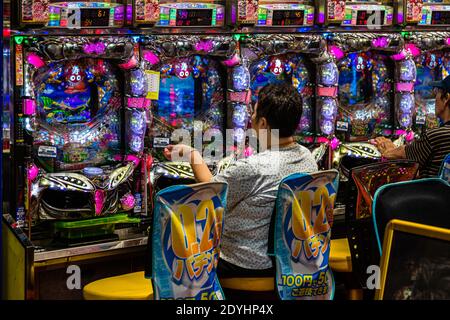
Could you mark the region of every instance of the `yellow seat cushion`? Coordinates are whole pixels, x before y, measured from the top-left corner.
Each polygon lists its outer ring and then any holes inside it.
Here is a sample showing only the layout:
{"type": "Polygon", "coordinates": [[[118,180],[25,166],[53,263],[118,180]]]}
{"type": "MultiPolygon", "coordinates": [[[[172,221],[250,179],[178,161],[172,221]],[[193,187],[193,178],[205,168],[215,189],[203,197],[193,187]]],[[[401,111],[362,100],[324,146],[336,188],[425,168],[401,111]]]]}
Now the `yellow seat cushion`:
{"type": "Polygon", "coordinates": [[[331,240],[331,246],[329,260],[329,264],[332,270],[338,272],[352,272],[352,267],[351,254],[349,244],[347,238],[343,238],[341,239],[335,239],[331,240]]]}
{"type": "Polygon", "coordinates": [[[274,291],[274,278],[266,277],[264,278],[227,278],[219,279],[220,284],[224,288],[247,291],[274,291]]]}
{"type": "Polygon", "coordinates": [[[149,300],[153,298],[153,290],[151,280],[145,278],[143,270],[142,272],[138,272],[121,275],[98,280],[88,284],[83,289],[83,295],[85,300],[149,300]]]}

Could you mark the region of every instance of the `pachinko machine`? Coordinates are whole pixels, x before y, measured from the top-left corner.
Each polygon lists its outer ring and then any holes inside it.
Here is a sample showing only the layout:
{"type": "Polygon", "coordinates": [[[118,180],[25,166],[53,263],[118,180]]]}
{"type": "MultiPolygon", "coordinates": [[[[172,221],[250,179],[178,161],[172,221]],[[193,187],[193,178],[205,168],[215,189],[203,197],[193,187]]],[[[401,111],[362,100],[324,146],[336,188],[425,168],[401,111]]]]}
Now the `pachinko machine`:
{"type": "Polygon", "coordinates": [[[51,222],[56,236],[66,240],[96,237],[100,235],[111,236],[116,223],[139,222],[134,218],[147,214],[147,173],[149,168],[144,146],[150,104],[140,73],[138,43],[131,37],[94,36],[78,37],[49,36],[45,37],[15,36],[14,41],[15,64],[14,123],[13,173],[15,177],[13,201],[17,222],[28,229],[31,238],[31,228],[51,222]]]}
{"type": "Polygon", "coordinates": [[[191,27],[224,27],[226,23],[225,1],[216,0],[183,1],[171,0],[133,0],[133,4],[134,26],[141,26],[176,27],[180,28],[191,27]]]}
{"type": "MultiPolygon", "coordinates": [[[[251,106],[257,102],[259,90],[267,84],[290,83],[298,90],[302,97],[303,111],[296,135],[297,140],[315,151],[316,159],[319,163],[327,152],[327,137],[332,135],[334,130],[335,113],[332,106],[336,106],[334,94],[338,79],[336,66],[326,50],[326,41],[319,35],[274,35],[254,35],[241,38],[241,64],[233,69],[231,76],[232,85],[229,99],[232,106],[231,111],[232,119],[249,119],[251,106]],[[244,117],[245,112],[249,113],[244,117]]],[[[243,142],[244,136],[238,136],[239,143],[243,142]]],[[[244,127],[243,123],[233,127],[244,127]]]]}

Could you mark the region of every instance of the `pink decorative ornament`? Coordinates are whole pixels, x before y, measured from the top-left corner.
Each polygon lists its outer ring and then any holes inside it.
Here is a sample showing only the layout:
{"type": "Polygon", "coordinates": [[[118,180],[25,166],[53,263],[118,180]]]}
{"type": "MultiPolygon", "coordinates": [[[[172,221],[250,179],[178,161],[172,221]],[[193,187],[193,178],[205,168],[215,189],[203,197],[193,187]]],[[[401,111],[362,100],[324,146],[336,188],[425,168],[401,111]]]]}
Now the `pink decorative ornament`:
{"type": "Polygon", "coordinates": [[[406,142],[408,142],[408,143],[413,141],[414,139],[414,133],[413,131],[409,131],[406,135],[405,140],[406,138],[406,142]]]}
{"type": "Polygon", "coordinates": [[[44,60],[38,55],[34,53],[29,53],[27,57],[27,62],[34,66],[37,69],[41,68],[46,65],[45,64],[44,60]]]}
{"type": "Polygon", "coordinates": [[[36,179],[39,173],[39,171],[38,167],[34,164],[33,164],[28,168],[27,177],[28,177],[28,181],[32,182],[33,181],[36,179]]]}
{"type": "Polygon", "coordinates": [[[450,37],[446,39],[445,42],[447,46],[450,46],[450,37]]]}
{"type": "Polygon", "coordinates": [[[129,162],[133,162],[136,166],[139,165],[140,161],[141,160],[137,157],[133,155],[128,155],[125,157],[125,161],[129,162]]]}
{"type": "Polygon", "coordinates": [[[384,37],[381,37],[374,39],[372,42],[373,47],[378,48],[386,48],[389,44],[388,38],[384,37]]]}
{"type": "Polygon", "coordinates": [[[253,149],[251,147],[247,147],[246,149],[245,147],[244,154],[244,155],[246,158],[252,155],[253,153],[253,149]]]}
{"type": "Polygon", "coordinates": [[[100,42],[95,42],[97,43],[93,43],[85,44],[83,48],[83,49],[86,54],[90,54],[90,55],[94,54],[96,55],[100,55],[105,53],[106,48],[105,44],[104,44],[100,42]]]}
{"type": "Polygon", "coordinates": [[[328,144],[329,142],[329,140],[325,137],[319,137],[317,140],[318,143],[323,144],[328,144]]]}
{"type": "Polygon", "coordinates": [[[333,151],[335,150],[339,147],[340,143],[339,139],[335,137],[334,138],[330,140],[330,145],[333,151]]]}
{"type": "Polygon", "coordinates": [[[195,50],[198,51],[202,51],[206,53],[208,53],[212,51],[214,46],[212,41],[210,40],[202,40],[195,44],[195,50]]]}
{"type": "Polygon", "coordinates": [[[125,194],[120,200],[121,202],[122,208],[126,211],[133,209],[135,205],[135,201],[136,203],[134,196],[130,193],[125,194]]]}
{"type": "Polygon", "coordinates": [[[406,52],[407,51],[403,50],[397,54],[391,56],[391,58],[395,61],[400,61],[405,59],[406,57],[406,52]]]}
{"type": "Polygon", "coordinates": [[[405,47],[408,53],[414,57],[415,57],[421,54],[421,52],[419,48],[414,44],[406,44],[405,47]]]}
{"type": "Polygon", "coordinates": [[[313,137],[305,137],[305,142],[309,143],[313,143],[314,139],[313,137]]]}
{"type": "Polygon", "coordinates": [[[138,62],[137,58],[133,55],[130,59],[130,60],[125,63],[121,64],[119,64],[119,67],[126,70],[135,68],[138,64],[138,62]]]}
{"type": "Polygon", "coordinates": [[[344,56],[345,55],[343,50],[337,46],[333,45],[332,45],[328,47],[329,52],[333,55],[336,60],[339,60],[343,58],[344,56]]]}
{"type": "Polygon", "coordinates": [[[158,64],[160,60],[156,54],[155,54],[151,51],[145,51],[143,55],[144,59],[149,63],[152,65],[158,64]]]}
{"type": "Polygon", "coordinates": [[[238,65],[240,63],[240,59],[238,55],[236,53],[233,57],[227,60],[223,61],[223,64],[228,67],[232,67],[238,65]]]}
{"type": "Polygon", "coordinates": [[[95,193],[94,197],[95,205],[95,215],[97,216],[101,215],[103,208],[105,199],[105,195],[103,190],[96,190],[95,193]]]}

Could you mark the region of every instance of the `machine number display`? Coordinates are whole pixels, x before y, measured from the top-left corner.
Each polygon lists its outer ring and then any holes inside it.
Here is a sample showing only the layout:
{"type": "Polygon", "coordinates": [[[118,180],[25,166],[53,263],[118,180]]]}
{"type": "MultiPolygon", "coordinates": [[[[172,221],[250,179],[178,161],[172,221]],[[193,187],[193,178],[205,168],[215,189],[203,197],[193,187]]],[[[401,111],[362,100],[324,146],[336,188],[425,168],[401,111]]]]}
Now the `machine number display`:
{"type": "Polygon", "coordinates": [[[273,21],[272,25],[282,26],[295,25],[303,25],[304,19],[304,10],[275,10],[273,13],[273,21]]]}
{"type": "Polygon", "coordinates": [[[213,16],[213,9],[177,9],[176,24],[178,26],[209,26],[212,24],[213,16]]]}
{"type": "Polygon", "coordinates": [[[81,26],[86,27],[102,27],[109,26],[110,14],[110,10],[108,9],[82,9],[81,11],[81,15],[80,19],[81,23],[81,26]]]}
{"type": "Polygon", "coordinates": [[[434,25],[446,25],[450,24],[450,11],[433,11],[432,13],[431,24],[434,25]]]}
{"type": "Polygon", "coordinates": [[[357,25],[368,25],[370,17],[374,17],[376,19],[371,23],[378,22],[377,20],[378,18],[381,25],[384,21],[385,17],[385,11],[377,11],[359,10],[357,13],[357,25]]]}

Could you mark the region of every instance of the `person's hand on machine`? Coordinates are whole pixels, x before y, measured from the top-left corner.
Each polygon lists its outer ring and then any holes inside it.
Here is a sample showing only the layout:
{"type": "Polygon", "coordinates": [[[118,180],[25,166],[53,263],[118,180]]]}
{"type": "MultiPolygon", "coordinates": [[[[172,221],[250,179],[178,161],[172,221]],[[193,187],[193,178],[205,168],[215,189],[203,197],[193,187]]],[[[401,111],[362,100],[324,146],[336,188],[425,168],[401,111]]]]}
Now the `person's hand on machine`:
{"type": "Polygon", "coordinates": [[[170,161],[184,161],[189,162],[192,168],[195,178],[197,182],[210,182],[212,178],[212,174],[208,167],[204,161],[201,154],[196,149],[186,145],[180,144],[175,145],[169,145],[164,149],[163,153],[166,158],[170,161]]]}
{"type": "Polygon", "coordinates": [[[404,146],[396,147],[396,146],[391,140],[384,137],[378,137],[370,141],[373,145],[375,145],[383,157],[387,159],[403,159],[407,156],[405,154],[405,150],[404,146]]]}

